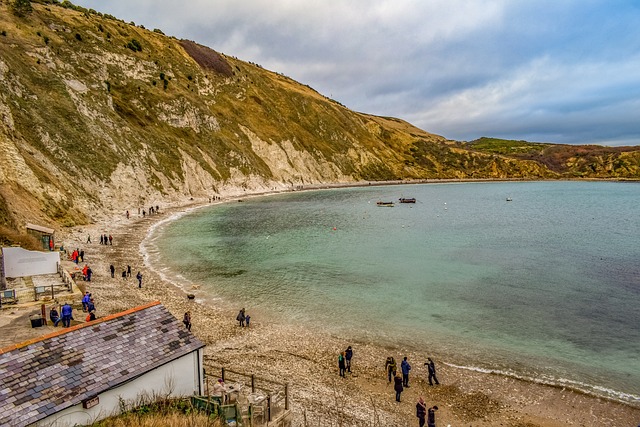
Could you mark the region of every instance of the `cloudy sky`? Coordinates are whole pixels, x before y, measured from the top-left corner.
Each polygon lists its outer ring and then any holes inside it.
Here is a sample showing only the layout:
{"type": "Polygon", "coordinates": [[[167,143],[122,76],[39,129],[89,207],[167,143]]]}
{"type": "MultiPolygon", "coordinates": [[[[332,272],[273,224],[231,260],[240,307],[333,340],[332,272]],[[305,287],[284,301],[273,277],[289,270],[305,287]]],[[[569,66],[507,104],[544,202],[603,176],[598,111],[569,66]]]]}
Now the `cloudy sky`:
{"type": "Polygon", "coordinates": [[[294,78],[356,111],[401,118],[425,130],[458,140],[471,140],[484,136],[557,143],[617,145],[640,145],[640,0],[627,0],[249,0],[71,0],[77,4],[181,38],[190,39],[224,53],[294,78]]]}

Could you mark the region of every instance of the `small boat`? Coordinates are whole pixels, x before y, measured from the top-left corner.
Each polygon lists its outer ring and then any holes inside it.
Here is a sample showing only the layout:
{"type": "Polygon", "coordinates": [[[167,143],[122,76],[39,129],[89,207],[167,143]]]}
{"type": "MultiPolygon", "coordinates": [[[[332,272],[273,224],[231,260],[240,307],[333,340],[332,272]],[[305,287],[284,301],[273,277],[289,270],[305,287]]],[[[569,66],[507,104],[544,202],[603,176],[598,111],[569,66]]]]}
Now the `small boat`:
{"type": "Polygon", "coordinates": [[[401,203],[416,203],[416,199],[414,198],[400,198],[399,201],[401,203]]]}
{"type": "Polygon", "coordinates": [[[377,206],[386,207],[394,207],[394,202],[388,202],[378,201],[377,204],[377,206]]]}
{"type": "Polygon", "coordinates": [[[507,201],[512,201],[512,198],[511,197],[507,197],[506,200],[507,201]]]}

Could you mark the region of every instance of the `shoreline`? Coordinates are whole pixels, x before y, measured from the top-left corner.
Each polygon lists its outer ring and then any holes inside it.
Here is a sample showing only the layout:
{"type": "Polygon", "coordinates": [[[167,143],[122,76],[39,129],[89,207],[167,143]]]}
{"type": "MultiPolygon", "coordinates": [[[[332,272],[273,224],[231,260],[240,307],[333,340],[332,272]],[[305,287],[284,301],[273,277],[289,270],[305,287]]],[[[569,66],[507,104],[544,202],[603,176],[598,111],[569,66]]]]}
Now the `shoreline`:
{"type": "MultiPolygon", "coordinates": [[[[186,294],[191,290],[172,284],[164,274],[155,270],[143,245],[165,223],[173,221],[198,209],[244,198],[283,193],[289,191],[275,191],[232,196],[211,203],[193,201],[161,210],[160,214],[144,218],[133,215],[130,221],[119,215],[85,227],[76,227],[68,230],[69,246],[86,245],[87,259],[96,274],[88,289],[96,299],[99,317],[158,299],[179,319],[185,311],[192,311],[193,333],[206,343],[205,364],[211,367],[221,366],[290,384],[294,425],[304,425],[301,420],[312,420],[311,425],[332,424],[341,420],[347,425],[413,425],[415,421],[415,400],[423,394],[428,405],[438,404],[438,424],[487,426],[500,424],[548,427],[566,425],[636,425],[640,419],[640,409],[627,404],[596,397],[556,386],[544,385],[498,374],[477,372],[443,363],[438,364],[441,386],[429,387],[426,383],[426,369],[422,365],[427,355],[399,348],[387,348],[371,344],[347,342],[344,338],[289,325],[268,325],[254,319],[251,328],[238,328],[234,317],[238,309],[231,301],[205,301],[205,305],[187,299],[186,294]],[[391,350],[398,356],[405,353],[413,364],[411,387],[403,393],[403,403],[397,404],[393,399],[393,392],[384,376],[384,360],[391,350]],[[354,374],[343,380],[337,374],[335,359],[339,350],[354,344],[354,374]],[[117,264],[116,272],[127,264],[132,265],[134,276],[138,268],[143,274],[143,289],[138,289],[133,280],[124,281],[117,275],[113,280],[107,272],[110,263],[117,264]],[[114,246],[103,246],[96,243],[85,245],[87,232],[95,236],[103,231],[114,235],[114,246]]],[[[300,190],[335,188],[324,185],[319,188],[307,186],[300,190]]]]}

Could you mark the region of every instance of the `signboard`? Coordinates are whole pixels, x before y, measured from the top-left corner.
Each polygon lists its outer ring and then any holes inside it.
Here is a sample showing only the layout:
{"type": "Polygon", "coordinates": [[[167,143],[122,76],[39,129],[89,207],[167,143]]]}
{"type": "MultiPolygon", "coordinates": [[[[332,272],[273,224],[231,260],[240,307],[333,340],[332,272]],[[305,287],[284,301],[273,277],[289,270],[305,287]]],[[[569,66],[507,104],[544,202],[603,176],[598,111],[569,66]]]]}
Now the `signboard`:
{"type": "Polygon", "coordinates": [[[82,406],[84,409],[88,409],[93,407],[99,404],[99,396],[96,395],[96,396],[86,399],[82,401],[82,406]]]}

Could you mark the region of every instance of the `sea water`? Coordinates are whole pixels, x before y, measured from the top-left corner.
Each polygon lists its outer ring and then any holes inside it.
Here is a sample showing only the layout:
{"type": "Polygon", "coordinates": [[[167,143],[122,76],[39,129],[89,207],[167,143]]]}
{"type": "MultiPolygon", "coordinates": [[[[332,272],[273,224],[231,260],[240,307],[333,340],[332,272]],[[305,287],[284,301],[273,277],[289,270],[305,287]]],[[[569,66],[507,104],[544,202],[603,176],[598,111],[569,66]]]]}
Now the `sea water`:
{"type": "Polygon", "coordinates": [[[571,388],[640,405],[640,183],[568,182],[449,183],[349,188],[286,193],[204,208],[162,227],[150,240],[152,263],[180,284],[197,283],[212,298],[233,302],[272,321],[296,323],[351,339],[429,352],[444,363],[571,388]],[[397,204],[399,197],[416,197],[416,204],[397,204]],[[377,207],[376,201],[395,201],[395,207],[377,207]]]}

